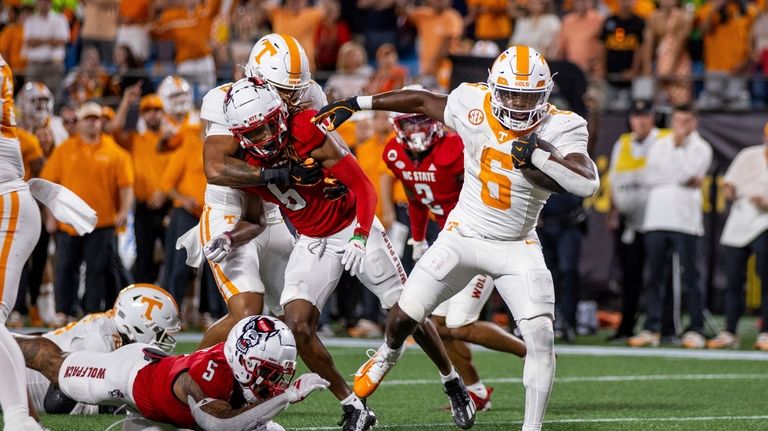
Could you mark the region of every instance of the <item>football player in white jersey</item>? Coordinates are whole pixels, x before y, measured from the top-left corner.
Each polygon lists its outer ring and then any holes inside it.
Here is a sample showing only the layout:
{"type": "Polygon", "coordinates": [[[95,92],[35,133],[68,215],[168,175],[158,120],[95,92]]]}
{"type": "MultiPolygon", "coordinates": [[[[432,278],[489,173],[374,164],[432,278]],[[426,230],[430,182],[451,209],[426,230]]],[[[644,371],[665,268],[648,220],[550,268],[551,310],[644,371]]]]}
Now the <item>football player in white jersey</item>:
{"type": "MultiPolygon", "coordinates": [[[[171,354],[177,343],[172,336],[180,330],[179,309],[173,298],[164,289],[151,284],[137,283],[121,290],[112,309],[102,313],[90,314],[78,321],[40,335],[52,341],[62,350],[72,352],[85,350],[102,353],[109,353],[124,345],[132,343],[144,343],[156,345],[171,354]]],[[[96,406],[75,403],[57,396],[55,392],[48,397],[50,382],[39,372],[27,368],[27,389],[33,405],[38,412],[74,414],[95,414],[99,412],[96,406]]]]}
{"type": "Polygon", "coordinates": [[[8,317],[14,306],[21,276],[21,271],[37,242],[40,230],[40,212],[27,184],[24,180],[24,167],[21,155],[19,140],[16,136],[16,122],[14,112],[12,71],[5,61],[0,55],[0,271],[0,365],[0,405],[3,411],[4,431],[42,431],[40,425],[29,415],[24,382],[24,359],[18,345],[5,325],[8,317]]]}
{"type": "Polygon", "coordinates": [[[44,83],[40,82],[27,82],[18,93],[18,104],[21,115],[19,126],[31,133],[36,127],[45,127],[52,133],[55,145],[57,146],[70,136],[64,125],[62,118],[54,115],[54,96],[44,83]]]}
{"type": "MultiPolygon", "coordinates": [[[[270,203],[262,203],[260,198],[252,194],[247,194],[233,187],[281,181],[296,181],[289,178],[305,178],[309,184],[321,175],[318,166],[308,169],[299,165],[275,169],[256,169],[234,156],[241,150],[228,127],[224,114],[224,99],[232,83],[227,83],[211,90],[204,97],[200,116],[206,121],[204,153],[204,161],[208,184],[206,188],[205,209],[201,218],[200,241],[204,246],[203,251],[211,264],[221,292],[228,305],[228,314],[209,328],[198,347],[204,348],[223,340],[235,323],[247,316],[262,313],[264,304],[276,315],[283,315],[279,302],[283,286],[285,269],[295,241],[284,222],[278,207],[270,203]],[[263,232],[253,226],[245,226],[249,221],[240,214],[252,213],[262,205],[266,227],[263,232]],[[234,229],[239,222],[243,228],[234,229]]],[[[310,78],[306,53],[292,36],[269,34],[255,43],[246,70],[248,76],[270,77],[276,83],[282,85],[284,97],[296,104],[308,104],[318,108],[326,103],[323,93],[319,91],[323,98],[315,100],[317,91],[303,91],[317,85],[310,78]],[[269,67],[265,74],[260,73],[255,58],[269,67]],[[299,67],[296,75],[291,67],[299,67]]],[[[329,196],[345,192],[343,187],[329,188],[329,196]]],[[[193,244],[181,240],[180,245],[187,245],[189,254],[193,244]]]]}
{"type": "Polygon", "coordinates": [[[405,339],[436,306],[462,289],[478,273],[489,274],[513,314],[527,347],[523,379],[526,392],[524,431],[540,430],[553,381],[555,368],[553,322],[554,314],[554,291],[551,274],[546,267],[534,227],[541,209],[553,189],[562,189],[583,197],[592,195],[600,185],[596,167],[587,153],[587,129],[585,120],[572,112],[559,111],[547,101],[554,84],[548,65],[540,53],[526,46],[512,46],[498,56],[491,69],[487,84],[463,83],[447,96],[424,91],[404,90],[343,100],[324,107],[316,117],[316,121],[329,120],[326,127],[335,128],[358,110],[371,109],[425,114],[446,124],[460,135],[464,143],[465,164],[464,183],[457,205],[448,218],[444,229],[413,270],[396,307],[389,313],[385,342],[356,375],[355,387],[375,388],[400,357],[405,339]]]}

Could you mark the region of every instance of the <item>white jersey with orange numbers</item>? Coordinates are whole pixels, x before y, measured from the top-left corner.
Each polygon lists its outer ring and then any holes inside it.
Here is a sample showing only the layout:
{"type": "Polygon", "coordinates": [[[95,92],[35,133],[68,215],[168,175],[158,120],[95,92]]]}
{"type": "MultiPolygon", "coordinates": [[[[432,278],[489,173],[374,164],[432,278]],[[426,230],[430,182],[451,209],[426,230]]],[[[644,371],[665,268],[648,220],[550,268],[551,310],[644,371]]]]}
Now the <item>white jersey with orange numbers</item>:
{"type": "Polygon", "coordinates": [[[42,336],[52,341],[64,351],[69,352],[83,350],[102,352],[112,352],[117,346],[115,344],[115,337],[118,333],[113,319],[114,311],[110,310],[103,313],[96,313],[87,315],[78,321],[70,323],[63,327],[47,332],[42,336]]]}
{"type": "Polygon", "coordinates": [[[529,183],[518,169],[514,168],[510,152],[512,143],[518,138],[534,132],[542,139],[554,145],[564,156],[571,153],[587,153],[587,142],[588,134],[585,120],[577,114],[551,108],[543,120],[531,130],[520,133],[504,128],[493,115],[491,109],[491,93],[486,85],[464,83],[450,93],[444,113],[445,124],[456,131],[464,141],[464,184],[457,205],[448,218],[445,228],[458,230],[463,236],[499,240],[536,239],[535,227],[540,211],[551,193],[529,183]]]}
{"type": "Polygon", "coordinates": [[[2,82],[0,82],[0,101],[1,105],[0,110],[0,194],[18,190],[23,187],[24,167],[19,143],[15,131],[16,123],[13,96],[14,91],[12,73],[4,59],[0,55],[0,71],[2,82]]]}

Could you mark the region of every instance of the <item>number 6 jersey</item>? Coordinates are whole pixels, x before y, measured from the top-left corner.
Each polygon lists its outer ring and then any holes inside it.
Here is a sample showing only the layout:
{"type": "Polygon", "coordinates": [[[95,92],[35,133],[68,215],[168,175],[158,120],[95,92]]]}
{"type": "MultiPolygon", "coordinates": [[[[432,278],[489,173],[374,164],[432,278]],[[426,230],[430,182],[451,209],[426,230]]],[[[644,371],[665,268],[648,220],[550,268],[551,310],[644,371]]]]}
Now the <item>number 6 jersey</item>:
{"type": "Polygon", "coordinates": [[[530,130],[518,132],[504,128],[491,112],[491,93],[486,85],[464,83],[450,93],[444,113],[445,124],[456,131],[464,142],[464,185],[457,205],[448,218],[449,229],[454,227],[466,236],[498,240],[521,240],[535,237],[535,227],[539,213],[550,193],[529,183],[518,169],[514,168],[510,151],[513,141],[532,132],[538,133],[539,137],[555,146],[564,156],[571,153],[587,153],[587,142],[588,134],[585,120],[575,113],[557,110],[553,106],[539,124],[530,130]]]}

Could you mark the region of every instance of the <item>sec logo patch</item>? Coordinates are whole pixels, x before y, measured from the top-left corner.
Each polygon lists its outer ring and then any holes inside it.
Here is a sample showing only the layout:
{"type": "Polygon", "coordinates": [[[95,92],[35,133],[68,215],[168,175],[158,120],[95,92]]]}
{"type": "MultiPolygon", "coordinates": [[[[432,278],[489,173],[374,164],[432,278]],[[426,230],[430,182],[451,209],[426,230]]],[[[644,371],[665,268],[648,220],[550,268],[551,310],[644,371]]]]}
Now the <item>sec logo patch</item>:
{"type": "Polygon", "coordinates": [[[395,161],[397,158],[397,151],[394,149],[392,149],[388,151],[387,155],[387,159],[390,161],[395,161]]]}
{"type": "Polygon", "coordinates": [[[482,111],[478,109],[472,109],[468,114],[468,119],[470,123],[474,125],[478,125],[483,122],[484,118],[484,115],[482,111]]]}

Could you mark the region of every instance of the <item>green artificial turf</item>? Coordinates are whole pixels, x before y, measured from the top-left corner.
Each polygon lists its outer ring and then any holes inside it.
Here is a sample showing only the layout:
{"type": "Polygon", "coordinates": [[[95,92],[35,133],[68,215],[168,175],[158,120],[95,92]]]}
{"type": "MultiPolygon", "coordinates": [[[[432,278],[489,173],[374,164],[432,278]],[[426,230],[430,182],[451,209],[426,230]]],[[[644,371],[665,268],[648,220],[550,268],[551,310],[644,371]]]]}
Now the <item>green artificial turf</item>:
{"type": "MultiPolygon", "coordinates": [[[[547,413],[544,430],[644,430],[734,430],[743,431],[768,429],[768,361],[677,359],[650,357],[603,357],[560,354],[557,363],[557,377],[547,413]]],[[[410,350],[368,402],[379,418],[379,430],[454,430],[449,413],[443,410],[447,400],[439,383],[437,370],[419,350],[410,350]]],[[[474,352],[475,362],[484,380],[494,388],[492,411],[479,413],[474,430],[519,430],[523,416],[524,390],[521,382],[523,363],[519,358],[493,352],[474,352]]],[[[290,430],[336,430],[341,413],[338,402],[327,392],[317,393],[278,416],[277,421],[290,430]]],[[[48,415],[43,417],[43,424],[52,430],[103,430],[119,418],[114,416],[82,417],[48,415]]],[[[362,348],[331,348],[337,366],[344,375],[351,375],[366,357],[362,348]]],[[[178,350],[189,351],[194,345],[184,342],[178,350]]],[[[298,373],[307,371],[302,365],[298,373]]]]}

